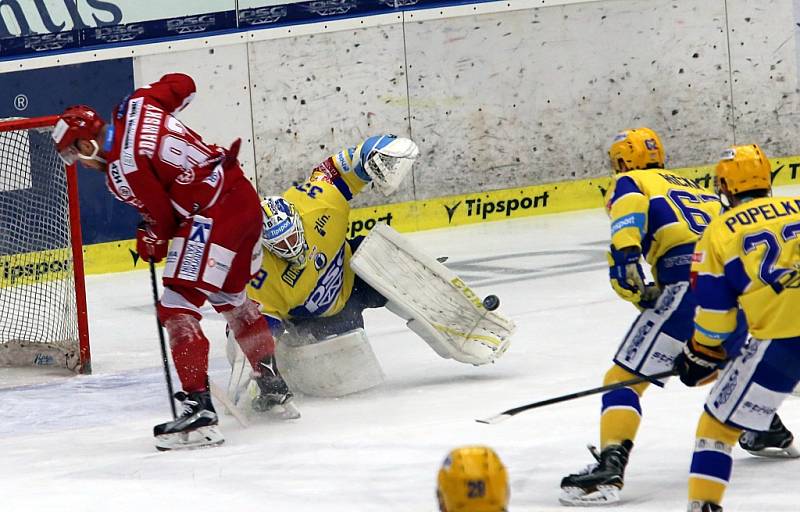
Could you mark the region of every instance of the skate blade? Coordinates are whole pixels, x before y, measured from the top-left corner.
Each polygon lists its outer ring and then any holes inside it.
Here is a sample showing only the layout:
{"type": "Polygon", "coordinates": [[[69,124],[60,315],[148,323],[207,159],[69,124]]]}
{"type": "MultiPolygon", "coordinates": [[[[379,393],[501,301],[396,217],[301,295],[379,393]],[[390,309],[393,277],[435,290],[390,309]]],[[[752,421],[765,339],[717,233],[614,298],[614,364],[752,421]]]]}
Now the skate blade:
{"type": "Polygon", "coordinates": [[[751,454],[755,456],[767,458],[800,458],[800,450],[793,444],[785,448],[776,448],[772,447],[757,451],[746,450],[751,454]]]}
{"type": "Polygon", "coordinates": [[[191,449],[218,446],[224,442],[224,438],[217,425],[210,425],[212,426],[200,427],[192,431],[167,434],[157,435],[155,445],[157,450],[164,451],[191,449]]]}
{"type": "Polygon", "coordinates": [[[596,491],[587,494],[584,489],[577,487],[566,487],[562,488],[562,493],[558,501],[565,506],[587,507],[600,506],[604,506],[616,504],[620,501],[620,490],[618,487],[609,485],[599,485],[596,491]]]}

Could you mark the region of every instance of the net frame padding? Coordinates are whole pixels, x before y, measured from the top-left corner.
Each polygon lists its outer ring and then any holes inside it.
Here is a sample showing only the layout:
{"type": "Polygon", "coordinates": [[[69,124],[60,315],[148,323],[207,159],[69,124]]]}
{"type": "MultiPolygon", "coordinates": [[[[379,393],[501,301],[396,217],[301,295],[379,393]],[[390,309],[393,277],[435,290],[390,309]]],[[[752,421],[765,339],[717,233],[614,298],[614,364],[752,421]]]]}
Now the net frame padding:
{"type": "Polygon", "coordinates": [[[65,167],[58,156],[50,134],[58,116],[28,119],[0,120],[0,230],[3,234],[0,238],[0,366],[62,367],[80,373],[91,373],[91,366],[76,171],[75,166],[65,167]]]}

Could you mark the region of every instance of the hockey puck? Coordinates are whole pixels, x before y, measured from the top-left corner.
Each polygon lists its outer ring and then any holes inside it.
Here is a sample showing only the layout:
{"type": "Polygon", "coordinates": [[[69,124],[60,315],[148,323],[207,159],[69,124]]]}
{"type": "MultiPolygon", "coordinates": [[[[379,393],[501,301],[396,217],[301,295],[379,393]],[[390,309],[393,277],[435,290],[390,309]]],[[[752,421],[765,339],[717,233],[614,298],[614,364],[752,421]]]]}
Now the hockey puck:
{"type": "Polygon", "coordinates": [[[489,311],[493,311],[497,309],[500,305],[500,301],[498,296],[492,294],[487,296],[483,299],[482,303],[485,309],[489,311]]]}

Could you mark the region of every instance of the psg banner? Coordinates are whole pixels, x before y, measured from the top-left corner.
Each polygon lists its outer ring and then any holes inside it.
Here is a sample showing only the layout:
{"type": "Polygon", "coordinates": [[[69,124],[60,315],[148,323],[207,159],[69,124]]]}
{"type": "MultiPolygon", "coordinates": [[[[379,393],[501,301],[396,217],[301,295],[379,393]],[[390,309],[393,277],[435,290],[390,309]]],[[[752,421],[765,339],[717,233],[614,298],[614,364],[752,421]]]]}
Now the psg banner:
{"type": "Polygon", "coordinates": [[[367,16],[401,10],[479,3],[485,0],[312,0],[293,2],[278,0],[199,0],[154,2],[139,0],[1,0],[0,6],[0,61],[69,51],[90,50],[114,45],[145,43],[210,35],[227,32],[316,22],[325,20],[367,16]]]}

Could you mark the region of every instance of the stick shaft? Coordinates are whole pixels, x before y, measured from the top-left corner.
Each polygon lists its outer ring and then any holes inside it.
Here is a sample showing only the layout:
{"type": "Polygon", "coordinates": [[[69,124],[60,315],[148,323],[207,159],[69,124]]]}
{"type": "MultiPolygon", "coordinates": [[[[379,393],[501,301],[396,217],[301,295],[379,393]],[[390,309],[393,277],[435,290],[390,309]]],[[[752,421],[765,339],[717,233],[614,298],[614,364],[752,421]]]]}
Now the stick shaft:
{"type": "Polygon", "coordinates": [[[149,259],[149,265],[154,304],[156,312],[156,316],[157,330],[159,337],[163,366],[171,411],[174,419],[178,418],[173,396],[174,393],[166,348],[166,343],[163,328],[158,318],[158,304],[159,300],[155,264],[152,259],[149,259]]]}
{"type": "Polygon", "coordinates": [[[646,377],[637,377],[629,380],[577,392],[525,405],[504,411],[500,414],[512,416],[525,411],[586,396],[605,392],[646,382],[652,382],[675,374],[675,370],[669,370],[646,377]]]}

